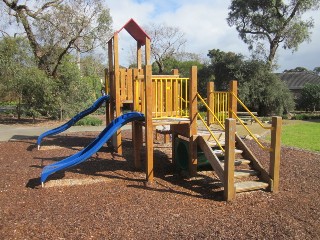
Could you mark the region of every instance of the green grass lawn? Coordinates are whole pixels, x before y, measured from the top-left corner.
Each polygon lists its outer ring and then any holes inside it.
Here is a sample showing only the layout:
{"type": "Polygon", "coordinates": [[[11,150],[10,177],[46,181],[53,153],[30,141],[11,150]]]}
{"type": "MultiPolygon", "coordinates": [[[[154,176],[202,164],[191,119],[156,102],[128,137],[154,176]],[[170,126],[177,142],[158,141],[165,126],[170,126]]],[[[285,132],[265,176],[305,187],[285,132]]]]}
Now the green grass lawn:
{"type": "Polygon", "coordinates": [[[289,146],[291,146],[314,151],[319,151],[320,153],[320,121],[294,121],[290,120],[284,122],[282,132],[282,145],[289,146]]]}

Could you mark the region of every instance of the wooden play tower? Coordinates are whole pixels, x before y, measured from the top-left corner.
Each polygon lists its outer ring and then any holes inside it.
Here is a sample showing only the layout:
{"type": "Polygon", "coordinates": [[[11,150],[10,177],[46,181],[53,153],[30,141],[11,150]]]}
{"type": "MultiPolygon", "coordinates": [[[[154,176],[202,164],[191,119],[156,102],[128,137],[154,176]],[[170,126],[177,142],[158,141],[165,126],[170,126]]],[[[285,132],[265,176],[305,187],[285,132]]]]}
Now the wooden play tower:
{"type": "MultiPolygon", "coordinates": [[[[106,70],[106,93],[110,95],[110,103],[106,105],[106,114],[107,124],[111,121],[122,115],[122,109],[123,105],[129,105],[131,110],[140,112],[145,115],[145,121],[136,121],[132,123],[132,135],[134,150],[134,162],[137,169],[141,168],[141,152],[143,144],[143,130],[144,128],[146,153],[144,168],[147,182],[152,182],[154,178],[153,161],[153,150],[154,130],[159,125],[168,126],[172,135],[172,145],[173,163],[177,158],[176,145],[183,141],[186,145],[187,157],[187,170],[190,177],[197,175],[198,159],[198,149],[201,149],[224,186],[225,200],[232,200],[237,192],[259,189],[267,189],[274,192],[278,192],[279,178],[280,146],[281,118],[277,117],[273,118],[272,126],[268,128],[272,133],[271,148],[264,148],[270,152],[270,172],[264,170],[261,164],[236,133],[236,121],[240,120],[237,114],[237,106],[240,101],[237,96],[237,81],[230,82],[230,92],[225,92],[221,101],[226,105],[222,109],[214,107],[222,94],[214,91],[212,82],[208,84],[208,90],[207,103],[197,92],[197,67],[191,67],[189,78],[180,78],[178,70],[173,70],[171,75],[153,75],[150,63],[150,36],[131,18],[120,30],[115,33],[108,43],[108,70],[106,70]],[[137,43],[137,67],[130,69],[119,68],[119,34],[124,28],[137,43]],[[237,184],[234,180],[236,176],[235,164],[237,151],[235,147],[243,149],[241,151],[248,160],[242,162],[257,170],[241,170],[242,175],[258,173],[259,181],[237,184]],[[198,112],[198,98],[208,109],[207,125],[198,112]],[[218,134],[211,131],[209,125],[218,120],[222,129],[218,134]],[[198,122],[201,118],[209,132],[198,131],[198,122]],[[142,69],[142,49],[143,45],[145,50],[144,55],[144,66],[142,69]],[[218,119],[218,115],[223,115],[225,124],[218,119]],[[215,150],[212,145],[220,149],[215,150]],[[223,134],[223,143],[220,141],[223,134]],[[219,109],[218,113],[213,109],[219,109]]],[[[122,154],[121,133],[119,129],[112,139],[112,145],[118,153],[122,154]]]]}

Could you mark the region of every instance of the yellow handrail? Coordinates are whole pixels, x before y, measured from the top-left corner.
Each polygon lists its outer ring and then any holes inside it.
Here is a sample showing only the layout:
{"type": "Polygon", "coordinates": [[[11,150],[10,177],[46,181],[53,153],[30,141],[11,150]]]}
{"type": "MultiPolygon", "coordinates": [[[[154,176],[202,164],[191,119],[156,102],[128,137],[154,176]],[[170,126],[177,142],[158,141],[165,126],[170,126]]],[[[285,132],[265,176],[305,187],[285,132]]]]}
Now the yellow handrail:
{"type": "MultiPolygon", "coordinates": [[[[255,116],[254,115],[245,105],[232,91],[231,93],[237,100],[241,105],[253,118],[262,128],[267,129],[273,130],[273,128],[271,127],[264,126],[259,119],[255,116]]],[[[234,112],[233,115],[237,116],[234,112]]]]}
{"type": "Polygon", "coordinates": [[[236,112],[231,111],[232,113],[240,123],[247,131],[249,134],[263,150],[270,151],[271,153],[272,149],[270,148],[268,148],[262,145],[259,141],[248,128],[248,127],[245,126],[245,125],[237,115],[237,114],[234,113],[236,112]]]}
{"type": "Polygon", "coordinates": [[[225,151],[221,145],[218,140],[214,135],[210,128],[209,127],[206,123],[205,121],[199,113],[197,113],[198,116],[203,123],[205,127],[206,127],[210,134],[213,138],[217,144],[220,149],[224,152],[225,152],[225,151]]]}
{"type": "Polygon", "coordinates": [[[198,92],[197,95],[201,101],[213,116],[223,130],[225,130],[225,127],[224,126],[215,115],[212,110],[211,110],[207,104],[198,92]]]}

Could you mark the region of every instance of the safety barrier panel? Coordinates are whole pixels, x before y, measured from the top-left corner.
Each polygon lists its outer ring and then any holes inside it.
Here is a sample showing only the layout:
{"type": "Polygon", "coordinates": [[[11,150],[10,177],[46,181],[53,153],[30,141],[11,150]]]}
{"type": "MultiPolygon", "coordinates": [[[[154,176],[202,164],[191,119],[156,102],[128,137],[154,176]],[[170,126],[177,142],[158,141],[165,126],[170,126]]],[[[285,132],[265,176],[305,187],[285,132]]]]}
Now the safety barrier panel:
{"type": "MultiPolygon", "coordinates": [[[[153,98],[152,103],[153,106],[152,111],[153,119],[172,118],[187,118],[189,115],[189,101],[188,99],[189,78],[165,77],[156,77],[152,76],[152,93],[145,93],[148,94],[152,94],[153,98]]],[[[135,104],[134,108],[136,111],[145,112],[144,80],[145,79],[140,78],[136,78],[134,82],[135,88],[134,96],[135,98],[135,104]]]]}
{"type": "Polygon", "coordinates": [[[209,123],[217,123],[217,121],[223,124],[224,124],[225,120],[228,116],[229,102],[229,92],[221,92],[213,91],[215,92],[211,92],[209,98],[210,100],[208,101],[212,101],[211,103],[209,102],[208,104],[213,112],[217,119],[214,119],[214,121],[209,123]]]}

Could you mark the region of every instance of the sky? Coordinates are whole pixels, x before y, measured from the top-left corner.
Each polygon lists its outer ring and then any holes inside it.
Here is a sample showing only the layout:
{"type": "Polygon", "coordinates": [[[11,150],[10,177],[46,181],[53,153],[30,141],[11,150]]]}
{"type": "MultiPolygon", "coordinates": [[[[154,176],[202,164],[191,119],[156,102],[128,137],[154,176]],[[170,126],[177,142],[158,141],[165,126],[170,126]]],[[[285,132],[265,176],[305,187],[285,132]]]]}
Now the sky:
{"type": "MultiPolygon", "coordinates": [[[[110,9],[110,13],[113,19],[113,26],[114,30],[119,30],[128,20],[132,18],[142,27],[154,23],[163,23],[169,26],[177,27],[184,33],[187,40],[185,51],[199,54],[205,58],[209,50],[214,49],[219,49],[226,52],[230,51],[243,54],[249,58],[250,54],[247,46],[239,37],[235,27],[229,27],[226,20],[228,13],[228,7],[232,1],[220,0],[117,0],[106,0],[107,4],[110,9]]],[[[304,42],[300,45],[298,51],[292,53],[292,51],[279,48],[277,52],[277,62],[279,66],[278,72],[297,67],[304,67],[310,70],[320,66],[320,10],[306,13],[304,17],[312,17],[314,20],[314,27],[312,30],[311,43],[304,42]]],[[[130,50],[135,43],[133,39],[123,30],[119,36],[120,56],[120,64],[127,67],[130,50]]]]}

